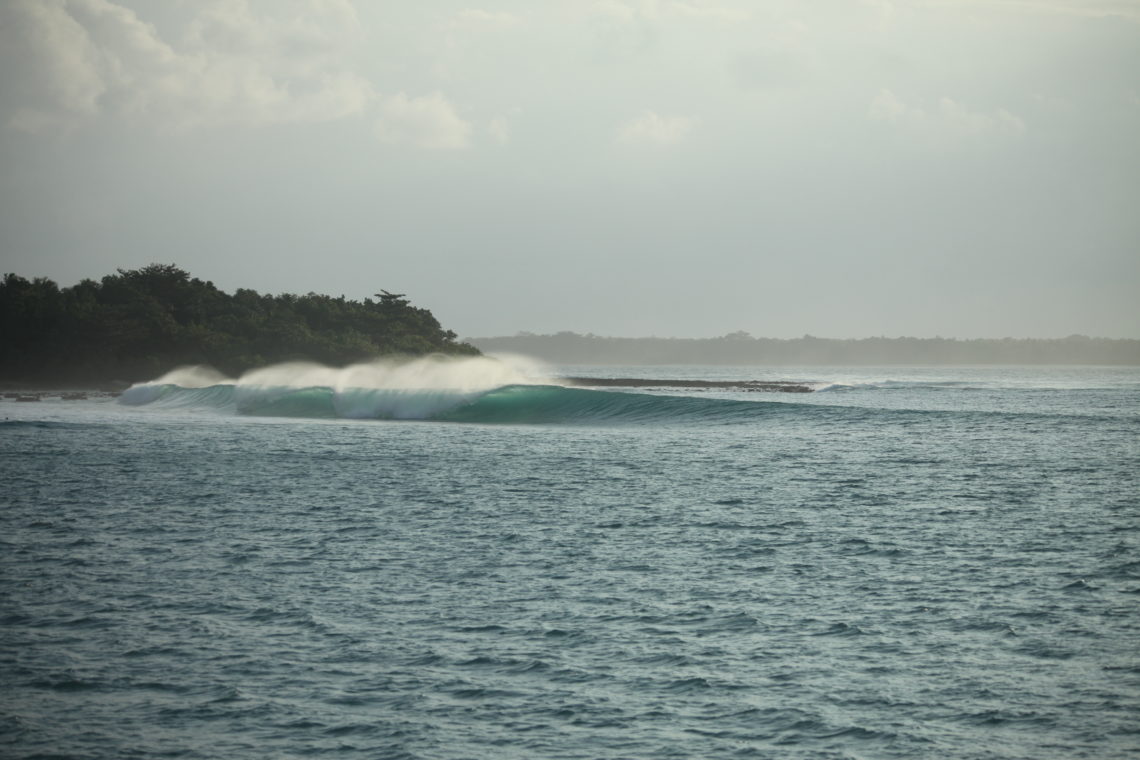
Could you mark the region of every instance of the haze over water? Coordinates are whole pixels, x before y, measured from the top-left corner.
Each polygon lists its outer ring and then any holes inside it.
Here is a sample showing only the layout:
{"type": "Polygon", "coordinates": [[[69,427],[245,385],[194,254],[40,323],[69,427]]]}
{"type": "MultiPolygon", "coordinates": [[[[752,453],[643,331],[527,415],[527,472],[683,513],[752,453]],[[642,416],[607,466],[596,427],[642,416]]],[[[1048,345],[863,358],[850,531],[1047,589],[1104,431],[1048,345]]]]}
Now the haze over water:
{"type": "MultiPolygon", "coordinates": [[[[799,380],[820,389],[811,394],[568,389],[537,380],[422,398],[323,386],[269,386],[240,402],[235,386],[166,387],[122,400],[0,402],[0,539],[2,742],[12,756],[129,757],[592,758],[664,757],[879,758],[1125,758],[1140,750],[1137,469],[1140,450],[1140,376],[1135,369],[802,369],[757,371],[756,378],[799,380]]],[[[687,377],[741,379],[739,370],[687,368],[687,377]]],[[[566,375],[622,371],[562,367],[566,375]]]]}

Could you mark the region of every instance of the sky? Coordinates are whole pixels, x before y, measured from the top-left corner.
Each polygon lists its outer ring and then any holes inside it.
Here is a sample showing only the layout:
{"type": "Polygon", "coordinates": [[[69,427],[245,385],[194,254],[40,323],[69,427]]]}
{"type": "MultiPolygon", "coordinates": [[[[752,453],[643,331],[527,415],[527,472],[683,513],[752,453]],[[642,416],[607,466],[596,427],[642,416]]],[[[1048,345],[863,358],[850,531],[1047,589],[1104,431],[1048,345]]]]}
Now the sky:
{"type": "Polygon", "coordinates": [[[382,289],[405,294],[463,337],[570,331],[616,336],[711,337],[742,330],[757,336],[1140,337],[1140,0],[597,0],[139,0],[0,0],[0,270],[69,284],[152,263],[173,263],[221,288],[368,297],[382,289]]]}

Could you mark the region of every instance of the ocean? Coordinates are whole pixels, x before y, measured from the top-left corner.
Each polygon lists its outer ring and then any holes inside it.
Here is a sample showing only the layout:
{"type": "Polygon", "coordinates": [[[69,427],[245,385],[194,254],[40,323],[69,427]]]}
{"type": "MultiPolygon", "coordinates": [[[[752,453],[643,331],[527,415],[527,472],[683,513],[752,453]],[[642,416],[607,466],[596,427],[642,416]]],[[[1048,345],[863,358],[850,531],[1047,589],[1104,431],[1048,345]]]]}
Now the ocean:
{"type": "Polygon", "coordinates": [[[114,398],[0,400],[0,754],[15,758],[399,758],[410,760],[545,758],[1129,758],[1140,749],[1140,368],[891,368],[562,367],[557,376],[665,378],[661,387],[623,389],[558,386],[536,369],[470,360],[335,371],[293,366],[232,383],[204,373],[177,373],[114,398]],[[811,394],[666,387],[677,379],[796,381],[811,394]]]}

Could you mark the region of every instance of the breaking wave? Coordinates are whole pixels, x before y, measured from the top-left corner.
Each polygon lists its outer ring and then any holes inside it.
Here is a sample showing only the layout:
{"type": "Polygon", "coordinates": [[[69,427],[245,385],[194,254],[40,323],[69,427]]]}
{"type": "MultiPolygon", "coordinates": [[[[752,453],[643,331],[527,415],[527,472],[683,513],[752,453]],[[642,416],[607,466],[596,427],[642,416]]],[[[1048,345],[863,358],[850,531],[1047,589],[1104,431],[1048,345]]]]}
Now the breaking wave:
{"type": "MultiPolygon", "coordinates": [[[[622,389],[575,387],[555,378],[542,365],[521,357],[426,358],[402,361],[380,361],[337,369],[309,363],[282,364],[256,370],[234,380],[200,367],[181,368],[148,383],[134,385],[121,395],[120,404],[171,410],[179,409],[241,415],[325,419],[424,420],[487,424],[723,424],[775,419],[782,415],[847,423],[872,415],[901,422],[909,418],[933,415],[955,415],[972,424],[988,423],[996,417],[1014,415],[1022,419],[1053,420],[1058,412],[1033,403],[1020,409],[948,408],[881,408],[869,405],[814,403],[717,397],[701,394],[667,395],[622,389]]],[[[920,391],[975,390],[976,384],[935,381],[824,385],[817,390],[875,390],[905,387],[920,391]]]]}
{"type": "Polygon", "coordinates": [[[230,384],[191,388],[170,384],[149,384],[132,387],[121,396],[120,403],[170,408],[201,409],[255,416],[397,420],[428,420],[491,424],[582,424],[613,423],[726,422],[749,419],[795,405],[772,402],[743,401],[594,390],[553,385],[513,384],[482,391],[464,391],[448,389],[408,389],[256,386],[252,387],[230,384]]]}
{"type": "Polygon", "coordinates": [[[210,369],[198,367],[180,368],[151,382],[134,385],[123,393],[119,403],[132,406],[209,411],[225,414],[326,419],[426,420],[491,424],[657,424],[690,422],[715,423],[750,419],[800,406],[774,402],[659,395],[569,387],[556,383],[541,365],[519,357],[486,357],[464,358],[432,357],[401,362],[382,361],[336,369],[308,363],[274,365],[231,380],[210,369]]]}

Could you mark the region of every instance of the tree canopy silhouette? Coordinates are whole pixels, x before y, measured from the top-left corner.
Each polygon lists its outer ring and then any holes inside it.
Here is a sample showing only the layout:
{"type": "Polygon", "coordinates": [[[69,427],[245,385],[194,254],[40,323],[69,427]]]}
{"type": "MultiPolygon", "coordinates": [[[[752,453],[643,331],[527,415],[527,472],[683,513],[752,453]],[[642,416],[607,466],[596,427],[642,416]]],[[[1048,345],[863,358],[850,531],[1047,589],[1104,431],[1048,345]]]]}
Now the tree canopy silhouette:
{"type": "Polygon", "coordinates": [[[457,341],[455,332],[443,329],[429,310],[413,306],[402,295],[381,290],[376,300],[355,301],[313,293],[270,295],[242,288],[230,295],[172,264],[154,264],[135,270],[120,270],[98,282],[89,279],[64,289],[45,277],[31,280],[7,273],[0,284],[0,379],[9,382],[63,383],[148,380],[180,364],[206,364],[230,375],[279,361],[306,360],[342,365],[383,355],[464,354],[479,354],[476,348],[457,341]]]}

